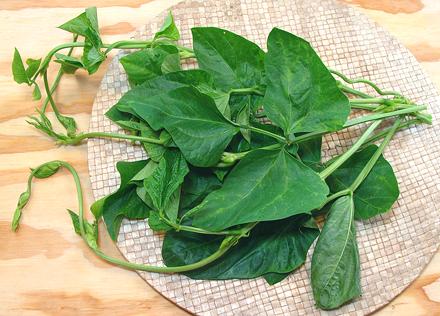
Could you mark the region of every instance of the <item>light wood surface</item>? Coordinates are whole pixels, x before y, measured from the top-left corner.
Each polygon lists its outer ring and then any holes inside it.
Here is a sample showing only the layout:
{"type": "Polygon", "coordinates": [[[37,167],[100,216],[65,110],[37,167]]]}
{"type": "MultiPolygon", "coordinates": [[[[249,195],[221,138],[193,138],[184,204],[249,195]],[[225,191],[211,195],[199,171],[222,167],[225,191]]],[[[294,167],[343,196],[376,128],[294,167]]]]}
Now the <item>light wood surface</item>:
{"type": "MultiPolygon", "coordinates": [[[[154,291],[136,273],[111,266],[96,258],[73,232],[66,208],[77,209],[74,185],[69,174],[63,172],[45,181],[35,181],[32,198],[24,213],[20,230],[14,235],[10,230],[10,221],[19,194],[24,190],[29,168],[52,159],[68,160],[79,170],[88,206],[93,202],[87,169],[86,145],[59,148],[25,122],[26,116],[31,115],[40,103],[31,101],[31,90],[24,86],[18,86],[12,81],[10,66],[14,46],[18,47],[24,57],[42,57],[53,46],[71,39],[69,35],[55,27],[80,13],[84,7],[93,4],[98,6],[101,29],[105,42],[109,43],[129,37],[131,32],[167,7],[180,1],[176,0],[105,0],[93,1],[77,0],[73,1],[49,0],[0,0],[0,11],[0,146],[0,315],[183,315],[187,314],[154,291]]],[[[358,8],[397,37],[412,51],[436,84],[440,88],[440,0],[344,0],[349,4],[358,8]]],[[[405,291],[387,306],[376,315],[440,315],[440,253],[437,253],[422,275],[405,291]]],[[[55,97],[63,113],[75,116],[81,130],[87,130],[93,99],[106,67],[102,66],[99,72],[91,77],[82,72],[74,76],[65,76],[55,97]]],[[[103,233],[101,241],[106,251],[119,255],[111,241],[103,233]]],[[[53,66],[50,71],[53,78],[56,70],[53,66]]]]}

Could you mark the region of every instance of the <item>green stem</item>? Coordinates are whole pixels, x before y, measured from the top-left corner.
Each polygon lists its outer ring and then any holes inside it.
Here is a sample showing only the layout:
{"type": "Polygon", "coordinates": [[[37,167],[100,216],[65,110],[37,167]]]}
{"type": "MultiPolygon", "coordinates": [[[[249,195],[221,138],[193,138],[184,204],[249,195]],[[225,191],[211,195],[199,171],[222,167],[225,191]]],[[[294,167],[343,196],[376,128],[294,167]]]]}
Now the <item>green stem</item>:
{"type": "Polygon", "coordinates": [[[350,149],[340,156],[335,160],[326,168],[321,172],[320,173],[321,179],[325,179],[337,169],[355,153],[360,147],[368,138],[373,131],[380,125],[381,121],[380,120],[372,123],[367,129],[361,137],[354,143],[350,149]]]}
{"type": "Polygon", "coordinates": [[[349,120],[347,122],[344,126],[344,128],[353,126],[359,124],[371,121],[380,120],[390,117],[395,116],[406,114],[409,114],[421,111],[426,109],[427,107],[423,105],[419,106],[415,105],[416,106],[410,106],[406,108],[390,112],[373,114],[360,117],[349,120]]]}
{"type": "Polygon", "coordinates": [[[73,145],[79,144],[83,140],[87,138],[112,138],[129,140],[134,141],[144,142],[156,144],[164,144],[165,141],[158,139],[151,138],[133,135],[121,134],[117,133],[95,132],[89,132],[87,133],[83,133],[75,136],[66,140],[60,140],[60,144],[73,145]]]}
{"type": "Polygon", "coordinates": [[[230,152],[224,152],[221,159],[221,162],[227,164],[229,166],[236,162],[236,161],[241,159],[245,157],[248,154],[254,151],[259,150],[268,150],[277,149],[281,147],[281,144],[277,143],[278,144],[274,144],[250,150],[247,151],[234,153],[230,152]]]}
{"type": "Polygon", "coordinates": [[[337,71],[329,68],[328,70],[333,74],[337,75],[339,77],[346,82],[352,84],[359,83],[363,83],[368,85],[372,87],[378,94],[383,95],[390,95],[398,97],[402,97],[403,96],[399,93],[394,91],[385,91],[381,90],[378,86],[371,81],[366,79],[361,78],[359,79],[351,79],[346,76],[340,72],[337,71]]]}
{"type": "Polygon", "coordinates": [[[286,139],[285,138],[281,136],[265,130],[261,129],[249,125],[245,125],[237,124],[235,125],[241,128],[246,129],[247,129],[251,131],[271,137],[283,143],[287,143],[286,139]]]}
{"type": "Polygon", "coordinates": [[[340,82],[338,82],[338,86],[341,90],[341,91],[354,95],[364,98],[371,98],[371,96],[365,93],[358,90],[352,88],[343,84],[340,82]]]}
{"type": "MultiPolygon", "coordinates": [[[[226,236],[217,251],[205,258],[192,264],[173,267],[162,267],[139,264],[129,262],[116,258],[111,257],[107,255],[96,245],[89,243],[85,226],[87,222],[84,216],[84,202],[80,179],[76,170],[68,163],[64,161],[52,161],[42,165],[35,169],[36,170],[47,164],[56,163],[65,168],[72,174],[75,184],[77,192],[77,197],[79,212],[79,228],[81,237],[90,249],[98,256],[104,260],[119,266],[135,270],[163,273],[173,273],[189,271],[200,268],[216,260],[224,254],[238,242],[240,238],[247,236],[248,232],[257,224],[255,223],[249,224],[243,228],[243,234],[235,236],[226,236]]],[[[33,171],[28,181],[28,189],[30,192],[30,186],[33,176],[33,171]]]]}
{"type": "Polygon", "coordinates": [[[372,169],[383,152],[386,146],[387,146],[399,127],[402,120],[401,118],[398,118],[388,132],[384,140],[364,167],[361,172],[350,186],[349,189],[352,192],[354,192],[364,180],[368,175],[372,169]]]}
{"type": "MultiPolygon", "coordinates": [[[[361,146],[360,150],[372,144],[376,141],[383,138],[384,137],[388,134],[392,127],[390,127],[383,130],[367,139],[365,143],[361,146]]],[[[420,123],[420,120],[416,119],[411,119],[413,120],[409,120],[402,123],[398,126],[397,130],[401,130],[416,124],[420,123]]]]}
{"type": "Polygon", "coordinates": [[[43,79],[45,90],[47,95],[47,99],[48,99],[55,114],[58,120],[61,122],[61,121],[59,118],[61,114],[60,113],[56,106],[52,96],[51,89],[50,91],[47,74],[47,69],[46,69],[43,74],[43,79]]]}
{"type": "MultiPolygon", "coordinates": [[[[62,77],[64,73],[62,69],[60,67],[50,90],[50,94],[52,95],[55,91],[57,88],[62,77]]],[[[44,114],[49,103],[49,99],[47,96],[42,106],[41,112],[44,114]]],[[[70,47],[69,52],[68,50],[67,56],[71,56],[73,52],[74,48],[75,47],[70,47]]],[[[73,42],[77,42],[78,35],[75,34],[73,37],[73,42]]]]}
{"type": "Polygon", "coordinates": [[[254,94],[262,96],[264,96],[264,92],[263,92],[256,87],[252,87],[248,88],[243,88],[231,89],[229,92],[229,94],[237,94],[241,95],[246,94],[254,94]]]}
{"type": "Polygon", "coordinates": [[[177,231],[186,231],[200,234],[213,235],[242,235],[247,232],[246,231],[245,229],[229,230],[215,232],[211,231],[204,230],[204,229],[191,226],[182,225],[171,221],[167,218],[164,216],[160,214],[160,218],[167,224],[172,227],[177,231]]]}

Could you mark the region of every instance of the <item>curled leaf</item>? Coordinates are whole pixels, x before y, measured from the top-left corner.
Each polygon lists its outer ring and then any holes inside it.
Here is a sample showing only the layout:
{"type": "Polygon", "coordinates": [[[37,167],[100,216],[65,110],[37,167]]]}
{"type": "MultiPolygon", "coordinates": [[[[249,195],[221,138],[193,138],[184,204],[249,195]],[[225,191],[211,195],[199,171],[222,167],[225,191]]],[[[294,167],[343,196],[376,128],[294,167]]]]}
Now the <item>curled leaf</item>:
{"type": "Polygon", "coordinates": [[[178,29],[174,21],[174,19],[171,11],[170,11],[165,19],[163,24],[159,31],[155,33],[154,39],[164,38],[176,41],[180,39],[180,34],[178,29]]]}
{"type": "Polygon", "coordinates": [[[30,197],[30,192],[27,190],[20,195],[15,212],[14,213],[12,222],[11,227],[13,231],[16,231],[19,225],[19,222],[22,214],[22,210],[28,202],[30,197]]]}
{"type": "Polygon", "coordinates": [[[56,173],[62,165],[59,161],[54,161],[49,163],[48,163],[41,166],[34,170],[33,171],[33,176],[40,179],[49,177],[56,173]]]}

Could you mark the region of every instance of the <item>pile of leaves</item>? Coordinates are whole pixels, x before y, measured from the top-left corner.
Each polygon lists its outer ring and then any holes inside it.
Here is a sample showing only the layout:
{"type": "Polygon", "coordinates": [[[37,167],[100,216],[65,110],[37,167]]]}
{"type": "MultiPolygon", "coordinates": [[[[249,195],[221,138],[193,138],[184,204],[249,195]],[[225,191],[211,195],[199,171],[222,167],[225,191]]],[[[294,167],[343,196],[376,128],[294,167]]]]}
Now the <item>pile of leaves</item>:
{"type": "Polygon", "coordinates": [[[61,29],[73,33],[73,42],[56,46],[43,61],[28,58],[25,65],[16,49],[14,56],[13,72],[16,82],[34,86],[34,99],[42,98],[37,78],[42,77],[47,97],[37,115],[28,121],[60,144],[75,144],[92,137],[124,139],[135,142],[149,155],[147,160],[116,163],[121,181],[117,191],[95,202],[91,208],[96,220],[89,223],[84,217],[82,193],[77,172],[68,162],[51,161],[32,170],[27,189],[20,197],[12,224],[13,230],[17,229],[23,209],[30,197],[32,178],[48,178],[63,167],[71,172],[77,185],[79,214],[69,211],[76,231],[96,254],[105,260],[127,268],[162,273],[182,273],[193,279],[213,280],[263,278],[271,285],[280,282],[304,264],[310,247],[316,241],[311,264],[311,282],[317,307],[325,309],[336,308],[360,295],[360,269],[355,220],[365,220],[388,211],[399,196],[399,189],[392,167],[381,154],[398,130],[420,123],[431,123],[431,116],[423,112],[426,108],[393,91],[384,91],[366,79],[351,80],[338,72],[327,68],[306,40],[275,27],[267,38],[267,53],[253,42],[229,31],[213,27],[192,28],[193,48],[178,46],[179,32],[170,13],[159,31],[148,41],[128,40],[105,45],[100,37],[96,9],[90,7],[84,13],[62,25],[61,29]],[[94,74],[112,49],[135,49],[120,59],[132,88],[105,114],[110,119],[127,133],[78,132],[74,119],[59,112],[52,96],[61,77],[82,69],[94,74]],[[100,250],[98,240],[98,221],[103,220],[112,239],[116,241],[123,219],[138,220],[147,219],[151,230],[165,234],[162,249],[164,267],[136,264],[109,257],[100,250]],[[321,156],[322,136],[359,124],[366,129],[346,152],[324,162],[321,156]],[[48,81],[47,71],[52,58],[62,66],[51,88],[48,81]],[[65,132],[55,131],[45,113],[48,105],[52,107],[56,119],[65,127],[65,132]],[[375,97],[354,89],[348,84],[360,82],[369,85],[378,93],[375,97]],[[197,62],[198,68],[183,70],[182,59],[197,62]],[[73,48],[83,48],[81,57],[72,57],[73,48]],[[320,228],[316,223],[319,217],[325,222],[320,228]],[[350,114],[356,111],[360,112],[354,119],[350,114]]]}

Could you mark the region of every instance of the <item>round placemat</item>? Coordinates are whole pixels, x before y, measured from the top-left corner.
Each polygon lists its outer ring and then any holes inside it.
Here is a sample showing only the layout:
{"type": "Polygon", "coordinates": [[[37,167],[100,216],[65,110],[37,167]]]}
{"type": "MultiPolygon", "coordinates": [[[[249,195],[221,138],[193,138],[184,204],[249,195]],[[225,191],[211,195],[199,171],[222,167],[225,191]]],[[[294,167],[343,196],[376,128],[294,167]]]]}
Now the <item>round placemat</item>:
{"type": "MultiPolygon", "coordinates": [[[[436,124],[440,110],[440,101],[436,90],[415,59],[401,44],[380,27],[355,10],[332,0],[255,0],[195,1],[184,1],[171,9],[182,34],[181,45],[191,45],[190,27],[201,25],[219,26],[241,34],[265,48],[266,37],[274,26],[297,34],[310,42],[327,65],[352,77],[367,77],[385,88],[398,90],[418,103],[428,105],[435,125],[414,127],[398,133],[384,154],[395,170],[401,190],[400,197],[391,211],[370,220],[357,222],[357,238],[360,249],[362,297],[334,311],[322,312],[315,307],[309,280],[310,268],[310,253],[306,264],[277,285],[270,286],[261,278],[251,280],[195,281],[181,275],[169,275],[139,272],[140,276],[167,298],[190,312],[202,315],[303,315],[321,314],[336,315],[345,314],[362,315],[373,311],[389,302],[416,278],[435,252],[440,240],[440,213],[437,207],[440,201],[440,158],[440,127],[436,124]]],[[[123,141],[91,139],[88,143],[89,172],[95,199],[113,192],[120,183],[115,167],[116,161],[145,159],[146,155],[140,147],[123,141]]],[[[161,265],[161,237],[151,231],[145,221],[123,221],[117,245],[130,262],[161,265]]],[[[90,124],[90,131],[123,132],[103,115],[129,89],[126,77],[118,59],[125,53],[121,53],[112,61],[96,96],[90,124]]],[[[355,127],[325,138],[323,149],[326,158],[341,153],[359,134],[363,127],[355,127]]],[[[163,19],[161,15],[136,32],[135,38],[147,39],[159,28],[163,19]]],[[[374,93],[360,84],[357,88],[374,93]]]]}

